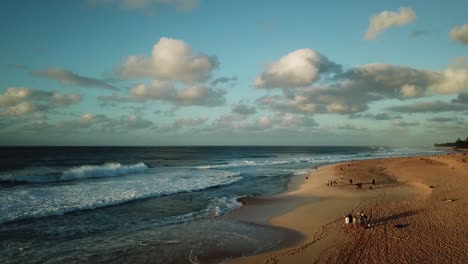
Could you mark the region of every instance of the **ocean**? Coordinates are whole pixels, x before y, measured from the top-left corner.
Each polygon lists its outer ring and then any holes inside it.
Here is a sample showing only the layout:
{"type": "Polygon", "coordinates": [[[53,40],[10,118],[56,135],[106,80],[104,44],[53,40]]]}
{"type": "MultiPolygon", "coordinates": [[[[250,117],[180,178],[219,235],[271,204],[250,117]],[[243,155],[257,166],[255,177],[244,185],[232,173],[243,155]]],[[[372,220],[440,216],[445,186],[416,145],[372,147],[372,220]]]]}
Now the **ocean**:
{"type": "Polygon", "coordinates": [[[431,148],[343,147],[0,147],[0,263],[177,263],[218,262],[225,258],[262,252],[284,245],[286,237],[291,237],[291,231],[220,217],[243,205],[237,199],[244,197],[274,195],[285,190],[292,175],[308,174],[314,167],[337,162],[375,158],[446,153],[448,151],[431,148]]]}

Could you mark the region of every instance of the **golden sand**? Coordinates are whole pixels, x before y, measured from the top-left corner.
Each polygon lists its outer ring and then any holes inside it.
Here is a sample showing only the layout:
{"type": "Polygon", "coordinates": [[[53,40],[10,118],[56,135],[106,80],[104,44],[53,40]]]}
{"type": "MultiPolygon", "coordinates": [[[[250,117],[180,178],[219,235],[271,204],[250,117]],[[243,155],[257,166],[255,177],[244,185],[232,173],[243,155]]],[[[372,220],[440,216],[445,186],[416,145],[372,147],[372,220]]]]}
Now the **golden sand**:
{"type": "Polygon", "coordinates": [[[468,263],[468,154],[459,153],[449,155],[420,157],[381,159],[351,162],[321,167],[315,171],[296,189],[284,194],[247,205],[232,215],[252,221],[266,221],[270,224],[295,230],[303,234],[305,239],[293,247],[262,254],[234,259],[231,263],[468,263]],[[345,225],[344,216],[350,213],[357,217],[358,212],[363,212],[370,217],[371,228],[365,228],[358,225],[345,225]],[[327,186],[328,181],[336,181],[337,185],[327,186]],[[356,183],[362,183],[362,189],[357,189],[356,183]]]}

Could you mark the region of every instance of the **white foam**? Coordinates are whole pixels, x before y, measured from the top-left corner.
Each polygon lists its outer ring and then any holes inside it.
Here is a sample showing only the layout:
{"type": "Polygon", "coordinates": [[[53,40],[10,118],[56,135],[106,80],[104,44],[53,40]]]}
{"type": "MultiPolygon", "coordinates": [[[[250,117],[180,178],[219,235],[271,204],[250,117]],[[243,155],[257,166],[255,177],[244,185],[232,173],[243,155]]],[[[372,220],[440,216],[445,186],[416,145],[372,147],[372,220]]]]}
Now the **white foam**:
{"type": "Polygon", "coordinates": [[[110,177],[139,172],[145,171],[148,167],[142,162],[132,165],[122,165],[119,163],[107,163],[103,165],[97,166],[91,165],[87,165],[69,169],[69,170],[63,172],[62,176],[60,177],[60,181],[65,181],[70,180],[91,178],[106,177],[110,177]]]}
{"type": "Polygon", "coordinates": [[[116,163],[108,163],[101,165],[85,165],[77,167],[73,167],[61,172],[54,171],[52,168],[31,168],[3,174],[0,175],[0,181],[20,182],[31,183],[40,183],[57,182],[92,178],[111,177],[146,171],[145,170],[149,168],[142,162],[136,164],[124,165],[114,162],[116,163]]]}
{"type": "Polygon", "coordinates": [[[134,200],[173,194],[181,192],[197,191],[217,186],[232,184],[242,179],[239,173],[234,173],[222,171],[190,170],[178,170],[177,172],[160,174],[141,174],[124,177],[116,177],[106,181],[80,181],[70,185],[43,185],[35,186],[27,185],[0,189],[0,223],[21,219],[43,217],[53,215],[59,215],[73,211],[96,208],[119,204],[134,200]]]}
{"type": "Polygon", "coordinates": [[[302,158],[292,158],[281,160],[247,160],[235,161],[228,164],[218,164],[198,166],[197,168],[202,169],[224,169],[240,167],[259,166],[266,166],[277,165],[290,164],[306,162],[313,162],[313,158],[300,157],[302,158]]]}
{"type": "Polygon", "coordinates": [[[242,207],[242,203],[237,200],[239,199],[247,196],[238,196],[228,197],[224,196],[222,197],[218,197],[211,200],[209,205],[205,210],[209,215],[210,216],[215,217],[225,213],[232,210],[242,207]]]}

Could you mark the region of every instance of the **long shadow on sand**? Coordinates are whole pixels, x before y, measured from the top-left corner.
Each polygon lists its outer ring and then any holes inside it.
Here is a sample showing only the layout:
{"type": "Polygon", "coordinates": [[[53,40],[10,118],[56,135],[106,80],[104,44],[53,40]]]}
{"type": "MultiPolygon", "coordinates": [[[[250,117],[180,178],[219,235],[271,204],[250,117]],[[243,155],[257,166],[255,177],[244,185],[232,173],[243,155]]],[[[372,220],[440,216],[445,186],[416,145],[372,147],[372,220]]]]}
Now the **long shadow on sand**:
{"type": "Polygon", "coordinates": [[[396,214],[385,217],[373,219],[371,220],[373,224],[373,227],[379,226],[391,221],[404,218],[410,216],[414,215],[419,213],[419,210],[409,210],[411,211],[407,211],[400,213],[396,214]]]}

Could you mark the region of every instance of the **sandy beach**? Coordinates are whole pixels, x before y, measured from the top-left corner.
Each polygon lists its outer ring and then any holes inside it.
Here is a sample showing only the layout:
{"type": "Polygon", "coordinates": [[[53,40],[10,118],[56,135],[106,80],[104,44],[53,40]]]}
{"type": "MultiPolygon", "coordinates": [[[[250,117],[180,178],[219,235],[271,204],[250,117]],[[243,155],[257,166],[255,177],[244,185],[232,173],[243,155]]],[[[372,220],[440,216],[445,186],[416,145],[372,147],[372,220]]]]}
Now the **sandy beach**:
{"type": "Polygon", "coordinates": [[[230,263],[468,263],[468,228],[466,224],[468,217],[468,155],[464,153],[435,156],[379,159],[336,164],[320,167],[309,175],[307,180],[303,177],[293,179],[287,192],[273,197],[245,199],[245,206],[229,215],[229,217],[257,223],[266,223],[300,232],[305,238],[294,246],[271,252],[231,260],[230,263]],[[345,225],[344,217],[350,213],[356,218],[361,211],[370,217],[370,227],[366,228],[356,225],[345,225]],[[327,186],[328,181],[337,181],[333,186],[327,186]],[[357,188],[357,183],[361,183],[362,189],[357,188]]]}

